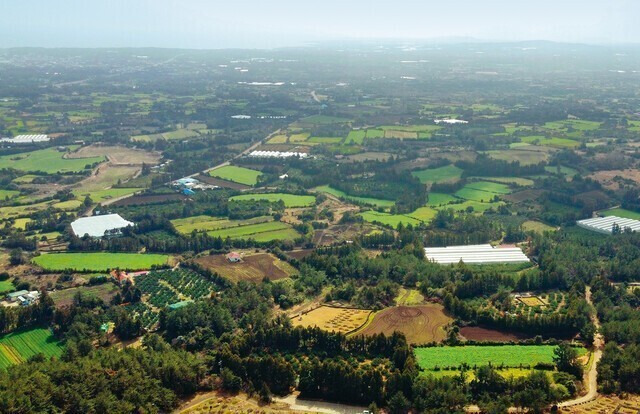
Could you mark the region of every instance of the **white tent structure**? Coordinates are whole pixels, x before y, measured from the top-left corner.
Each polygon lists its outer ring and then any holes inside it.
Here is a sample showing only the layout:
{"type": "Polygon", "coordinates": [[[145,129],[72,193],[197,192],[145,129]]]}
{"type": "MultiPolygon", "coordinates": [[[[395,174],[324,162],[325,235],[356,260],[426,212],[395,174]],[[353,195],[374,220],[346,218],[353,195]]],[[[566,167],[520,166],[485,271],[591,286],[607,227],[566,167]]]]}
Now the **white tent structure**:
{"type": "Polygon", "coordinates": [[[488,244],[483,244],[479,245],[453,246],[445,247],[425,248],[425,254],[427,259],[440,264],[454,264],[462,261],[468,264],[483,264],[506,263],[525,263],[530,261],[520,248],[514,247],[495,248],[488,244]]]}
{"type": "Polygon", "coordinates": [[[600,217],[576,221],[578,226],[588,230],[606,234],[613,234],[614,223],[618,225],[620,230],[624,231],[628,228],[634,231],[640,230],[640,221],[631,219],[623,218],[615,216],[609,216],[605,217],[600,217]]]}
{"type": "Polygon", "coordinates": [[[44,134],[32,134],[28,135],[19,135],[12,138],[4,138],[0,139],[1,142],[4,142],[18,144],[34,143],[41,142],[46,142],[50,141],[49,136],[44,134]]]}
{"type": "Polygon", "coordinates": [[[82,238],[86,233],[91,237],[103,237],[107,231],[120,230],[125,227],[134,225],[134,223],[126,220],[117,214],[106,214],[108,215],[103,215],[79,218],[71,223],[71,227],[75,235],[82,238]]]}

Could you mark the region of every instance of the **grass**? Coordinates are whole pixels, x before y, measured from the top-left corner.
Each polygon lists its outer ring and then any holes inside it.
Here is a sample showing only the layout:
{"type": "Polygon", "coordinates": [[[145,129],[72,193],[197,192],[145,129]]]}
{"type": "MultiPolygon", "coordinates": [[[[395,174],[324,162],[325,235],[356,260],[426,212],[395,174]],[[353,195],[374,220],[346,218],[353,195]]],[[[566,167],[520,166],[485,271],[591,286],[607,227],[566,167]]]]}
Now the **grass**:
{"type": "Polygon", "coordinates": [[[0,189],[0,200],[4,200],[13,198],[20,194],[20,192],[21,191],[0,189]]]}
{"type": "MultiPolygon", "coordinates": [[[[526,178],[518,177],[481,177],[485,180],[506,184],[514,184],[525,187],[532,186],[534,185],[534,181],[530,179],[526,178]]],[[[480,178],[479,176],[474,178],[480,178]]]]}
{"type": "Polygon", "coordinates": [[[48,358],[53,356],[58,357],[62,354],[63,348],[62,344],[54,338],[50,330],[42,328],[37,328],[29,330],[7,334],[0,338],[0,368],[5,368],[25,361],[31,357],[40,353],[48,358]]]}
{"type": "Polygon", "coordinates": [[[83,202],[79,200],[73,199],[74,200],[69,200],[52,204],[52,207],[63,210],[73,210],[79,207],[83,204],[83,202]]]}
{"type": "Polygon", "coordinates": [[[27,222],[28,223],[32,221],[32,219],[30,218],[16,218],[14,222],[13,227],[17,229],[24,230],[26,229],[27,222]]]}
{"type": "Polygon", "coordinates": [[[478,213],[482,213],[491,208],[497,209],[496,208],[505,203],[501,201],[497,202],[481,202],[472,200],[468,200],[461,203],[451,204],[438,207],[437,209],[440,210],[452,209],[457,212],[461,212],[465,211],[470,208],[473,212],[478,213]]]}
{"type": "MultiPolygon", "coordinates": [[[[505,345],[503,346],[477,346],[437,347],[416,348],[415,353],[419,366],[426,370],[433,370],[438,367],[457,367],[464,363],[472,367],[491,364],[495,366],[503,366],[517,368],[523,365],[533,366],[539,363],[553,363],[553,357],[556,346],[552,345],[505,345]]],[[[579,354],[584,354],[587,350],[579,347],[579,354]]]]}
{"type": "Polygon", "coordinates": [[[523,221],[522,226],[525,231],[533,231],[541,234],[545,232],[546,231],[555,231],[556,229],[557,228],[553,227],[541,222],[532,220],[528,220],[524,222],[523,221]]]}
{"type": "Polygon", "coordinates": [[[367,131],[365,130],[353,130],[351,131],[350,131],[345,141],[345,144],[361,144],[363,143],[366,136],[367,131]]]}
{"type": "Polygon", "coordinates": [[[317,187],[313,190],[320,192],[330,194],[336,197],[345,199],[353,202],[380,207],[392,207],[395,203],[394,201],[364,197],[352,196],[342,191],[333,188],[327,185],[317,187]]]}
{"type": "Polygon", "coordinates": [[[598,212],[605,216],[614,216],[636,220],[640,220],[640,213],[633,211],[621,208],[615,208],[613,209],[605,210],[598,212]]]}
{"type": "Polygon", "coordinates": [[[449,194],[441,193],[437,193],[429,193],[428,196],[427,207],[437,207],[449,204],[449,203],[459,201],[459,199],[449,194]]]}
{"type": "Polygon", "coordinates": [[[413,306],[421,304],[424,302],[424,298],[422,294],[416,289],[412,289],[400,288],[398,294],[395,299],[396,305],[401,306],[413,306]]]}
{"type": "Polygon", "coordinates": [[[177,231],[183,234],[191,234],[194,230],[199,231],[209,231],[235,227],[245,226],[251,224],[256,224],[270,221],[273,219],[269,216],[264,216],[243,220],[233,220],[223,217],[216,217],[203,215],[179,219],[175,219],[171,221],[177,231]]]}
{"type": "Polygon", "coordinates": [[[55,147],[46,149],[23,153],[0,156],[0,169],[5,168],[12,168],[20,171],[29,172],[42,172],[50,174],[61,172],[79,172],[85,169],[85,166],[104,161],[105,157],[96,157],[68,159],[63,158],[64,152],[60,152],[55,147]]]}
{"type": "Polygon", "coordinates": [[[77,197],[83,199],[88,195],[94,202],[101,202],[115,198],[121,197],[125,195],[132,194],[138,191],[143,190],[143,188],[112,188],[108,189],[91,191],[87,192],[80,189],[73,190],[72,193],[77,197]]]}
{"type": "Polygon", "coordinates": [[[391,214],[382,212],[372,211],[367,211],[360,214],[360,215],[365,221],[373,223],[378,223],[396,228],[401,222],[405,226],[409,225],[415,226],[419,225],[421,221],[403,214],[391,214]]]}
{"type": "Polygon", "coordinates": [[[107,303],[119,290],[117,286],[109,282],[92,286],[83,286],[55,291],[51,293],[51,297],[57,306],[66,306],[71,305],[76,294],[80,293],[85,297],[98,298],[107,303]]]}
{"type": "Polygon", "coordinates": [[[211,176],[230,181],[246,185],[252,186],[257,184],[258,178],[263,174],[259,171],[246,168],[234,166],[224,166],[211,171],[209,172],[211,176]]]}
{"type": "Polygon", "coordinates": [[[575,148],[581,144],[579,142],[571,139],[555,137],[549,138],[542,136],[529,136],[521,138],[522,142],[535,145],[547,146],[559,148],[575,148]]]}
{"type": "Polygon", "coordinates": [[[486,202],[493,200],[497,196],[507,194],[511,192],[508,186],[498,183],[486,182],[483,181],[479,182],[474,182],[466,185],[455,193],[455,196],[467,200],[486,202]]]}
{"type": "Polygon", "coordinates": [[[292,239],[300,236],[286,223],[270,221],[269,222],[245,225],[210,231],[207,233],[213,237],[220,237],[224,239],[228,237],[235,239],[247,239],[251,238],[260,242],[264,242],[274,240],[279,240],[292,239]]]}
{"type": "Polygon", "coordinates": [[[438,183],[456,181],[460,179],[462,175],[463,170],[452,164],[445,166],[431,169],[427,169],[413,172],[412,175],[420,180],[420,182],[425,184],[430,183],[438,183]]]}
{"type": "MultiPolygon", "coordinates": [[[[543,161],[547,161],[549,158],[549,154],[545,151],[541,150],[517,149],[512,149],[508,150],[497,150],[487,151],[491,158],[512,162],[513,161],[519,161],[522,166],[537,164],[543,161]]],[[[539,148],[538,146],[533,148],[539,148]]]]}
{"type": "Polygon", "coordinates": [[[569,167],[563,166],[547,166],[546,165],[545,170],[546,171],[553,174],[558,174],[572,177],[578,174],[577,170],[569,167]]]}
{"type": "Polygon", "coordinates": [[[351,121],[346,118],[337,117],[322,115],[313,115],[300,120],[299,123],[306,124],[324,125],[333,124],[346,123],[351,121]]]}
{"type": "Polygon", "coordinates": [[[465,184],[465,188],[475,189],[476,190],[494,193],[499,194],[508,194],[512,191],[507,185],[500,183],[491,182],[483,181],[479,181],[477,182],[472,182],[466,185],[465,184]]]}
{"type": "Polygon", "coordinates": [[[549,122],[544,123],[544,128],[558,131],[559,130],[565,130],[570,127],[575,130],[582,131],[593,131],[599,129],[601,124],[600,122],[584,120],[571,119],[569,120],[564,120],[549,122]]]}
{"type": "Polygon", "coordinates": [[[0,281],[0,294],[5,294],[3,293],[11,292],[15,290],[15,287],[12,280],[10,279],[6,279],[8,280],[0,281]]]}
{"type": "Polygon", "coordinates": [[[337,144],[341,142],[343,138],[341,137],[312,137],[308,139],[308,142],[324,144],[337,144]]]}
{"type": "Polygon", "coordinates": [[[272,202],[283,201],[286,208],[301,207],[309,207],[315,205],[315,196],[303,195],[297,195],[282,193],[267,193],[263,194],[245,194],[229,198],[231,201],[252,200],[265,200],[272,202]]]}
{"type": "Polygon", "coordinates": [[[168,263],[169,255],[157,254],[113,253],[51,253],[41,255],[33,258],[33,262],[46,270],[53,271],[60,271],[68,269],[79,271],[105,271],[111,269],[119,268],[122,270],[138,270],[149,269],[155,265],[164,265],[168,263]]]}

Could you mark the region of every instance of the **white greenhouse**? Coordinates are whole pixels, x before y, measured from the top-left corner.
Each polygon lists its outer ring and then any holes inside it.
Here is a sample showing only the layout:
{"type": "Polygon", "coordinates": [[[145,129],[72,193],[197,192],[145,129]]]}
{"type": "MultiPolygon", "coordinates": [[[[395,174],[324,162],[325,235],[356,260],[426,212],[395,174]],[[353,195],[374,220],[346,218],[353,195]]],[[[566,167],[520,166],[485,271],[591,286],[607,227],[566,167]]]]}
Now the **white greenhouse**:
{"type": "Polygon", "coordinates": [[[640,221],[631,219],[623,218],[615,216],[608,216],[606,217],[600,217],[576,221],[578,226],[588,230],[605,234],[612,234],[613,232],[614,225],[617,225],[621,232],[629,229],[632,231],[636,231],[640,230],[640,221]]]}
{"type": "Polygon", "coordinates": [[[525,263],[530,261],[520,248],[516,247],[501,247],[495,248],[488,244],[482,244],[480,245],[452,246],[444,247],[425,248],[425,255],[428,260],[441,264],[454,264],[462,261],[468,264],[488,264],[511,263],[525,263]]]}

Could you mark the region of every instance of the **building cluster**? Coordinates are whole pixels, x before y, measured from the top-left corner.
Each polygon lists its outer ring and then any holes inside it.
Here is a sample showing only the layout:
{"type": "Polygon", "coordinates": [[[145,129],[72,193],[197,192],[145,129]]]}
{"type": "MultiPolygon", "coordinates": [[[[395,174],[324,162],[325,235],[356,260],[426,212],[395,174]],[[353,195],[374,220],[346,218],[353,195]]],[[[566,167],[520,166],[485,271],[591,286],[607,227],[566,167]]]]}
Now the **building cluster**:
{"type": "Polygon", "coordinates": [[[22,306],[28,306],[37,303],[40,298],[40,292],[34,291],[21,290],[7,294],[6,298],[8,302],[14,303],[18,303],[22,306]]]}
{"type": "Polygon", "coordinates": [[[309,154],[301,152],[285,151],[284,152],[278,151],[270,151],[256,150],[252,152],[247,156],[257,158],[288,158],[292,157],[303,158],[307,158],[309,154]]]}
{"type": "Polygon", "coordinates": [[[425,254],[427,259],[440,264],[455,264],[461,261],[467,264],[484,264],[507,263],[525,263],[531,261],[519,247],[501,247],[495,248],[489,244],[482,244],[480,245],[472,245],[425,248],[425,254]]]}
{"type": "Polygon", "coordinates": [[[207,190],[218,189],[219,186],[212,185],[204,183],[192,177],[186,177],[179,179],[172,182],[172,186],[177,189],[185,195],[190,196],[194,195],[196,191],[203,191],[207,190]]]}
{"type": "Polygon", "coordinates": [[[615,216],[608,216],[604,217],[599,217],[577,221],[577,225],[582,228],[592,231],[605,234],[610,234],[622,232],[632,231],[634,232],[640,230],[640,221],[631,219],[623,218],[615,216]]]}

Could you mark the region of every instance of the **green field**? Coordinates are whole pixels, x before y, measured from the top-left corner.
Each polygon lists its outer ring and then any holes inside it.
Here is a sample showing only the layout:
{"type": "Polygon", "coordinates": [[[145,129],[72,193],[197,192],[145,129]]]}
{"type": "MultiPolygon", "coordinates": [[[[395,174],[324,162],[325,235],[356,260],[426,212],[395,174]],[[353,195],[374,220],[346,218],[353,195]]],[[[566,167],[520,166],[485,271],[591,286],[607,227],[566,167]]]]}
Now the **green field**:
{"type": "Polygon", "coordinates": [[[12,190],[8,190],[0,189],[0,200],[10,199],[11,198],[15,197],[20,194],[20,191],[12,190]]]}
{"type": "Polygon", "coordinates": [[[485,181],[480,181],[476,182],[472,182],[467,184],[464,188],[468,188],[477,190],[499,194],[507,194],[511,193],[511,189],[507,185],[500,183],[491,182],[485,181]]]}
{"type": "Polygon", "coordinates": [[[593,131],[599,129],[601,124],[600,122],[584,120],[570,119],[572,120],[563,120],[551,122],[547,122],[544,124],[544,128],[554,130],[565,130],[570,127],[575,130],[582,131],[593,131]]]}
{"type": "Polygon", "coordinates": [[[155,141],[160,139],[169,140],[175,140],[186,139],[199,136],[199,133],[192,129],[180,129],[163,133],[143,135],[132,136],[131,139],[133,141],[146,142],[150,142],[155,141]]]}
{"type": "Polygon", "coordinates": [[[614,209],[599,211],[599,213],[605,216],[614,216],[636,220],[640,220],[640,213],[634,211],[628,210],[621,208],[614,208],[614,209]]]}
{"type": "Polygon", "coordinates": [[[468,200],[461,203],[458,203],[441,206],[436,209],[443,210],[452,209],[457,212],[463,212],[470,208],[472,209],[472,212],[478,213],[482,213],[491,208],[495,209],[504,204],[504,201],[494,202],[481,202],[472,200],[468,200]]]}
{"type": "Polygon", "coordinates": [[[579,142],[571,139],[555,137],[549,138],[542,136],[530,136],[526,137],[521,137],[522,142],[530,144],[560,148],[575,148],[581,144],[579,142]]]}
{"type": "Polygon", "coordinates": [[[268,216],[264,216],[243,220],[231,220],[225,217],[216,217],[203,215],[171,220],[171,222],[177,231],[183,234],[189,234],[194,231],[207,231],[218,230],[227,228],[245,226],[251,224],[257,224],[272,221],[272,217],[268,216]]]}
{"type": "Polygon", "coordinates": [[[211,176],[230,181],[250,186],[257,185],[258,179],[262,174],[262,172],[246,168],[234,166],[224,166],[208,172],[211,176]]]}
{"type": "Polygon", "coordinates": [[[436,207],[446,205],[452,202],[460,201],[459,199],[449,194],[439,193],[429,193],[428,196],[427,207],[436,207]]]}
{"type": "Polygon", "coordinates": [[[361,144],[363,143],[366,136],[366,130],[354,130],[350,131],[345,141],[346,144],[361,144]]]}
{"type": "Polygon", "coordinates": [[[208,234],[213,237],[220,237],[224,239],[228,237],[232,239],[253,239],[259,242],[266,242],[276,240],[293,240],[300,235],[286,223],[271,221],[262,223],[244,225],[209,231],[208,234]]]}
{"type": "Polygon", "coordinates": [[[496,182],[506,184],[514,184],[525,187],[534,185],[534,181],[530,179],[526,178],[518,177],[471,177],[478,179],[482,178],[484,180],[496,182]]]}
{"type": "Polygon", "coordinates": [[[0,294],[11,292],[15,290],[15,287],[12,280],[10,279],[6,279],[8,280],[0,281],[0,294]]]}
{"type": "Polygon", "coordinates": [[[434,183],[451,182],[459,180],[461,177],[463,170],[451,164],[449,165],[437,168],[421,170],[412,172],[412,175],[420,180],[424,184],[430,183],[434,183]]]}
{"type": "Polygon", "coordinates": [[[350,119],[344,118],[322,115],[313,115],[300,120],[299,123],[304,124],[327,125],[329,124],[344,123],[350,122],[350,119]]]}
{"type": "Polygon", "coordinates": [[[98,157],[65,159],[63,157],[65,153],[58,151],[55,147],[46,149],[23,153],[0,156],[0,169],[5,168],[11,168],[26,172],[42,172],[50,174],[61,172],[79,172],[85,169],[85,166],[104,161],[105,157],[98,157]]]}
{"type": "Polygon", "coordinates": [[[270,202],[276,202],[282,200],[286,208],[301,207],[309,207],[315,205],[315,197],[307,195],[297,195],[282,193],[267,193],[263,194],[245,194],[229,198],[231,201],[250,200],[266,200],[270,202]]]}
{"type": "Polygon", "coordinates": [[[342,191],[333,188],[327,185],[323,186],[320,186],[313,189],[315,191],[330,194],[336,197],[345,199],[353,202],[380,207],[390,207],[394,205],[394,201],[388,200],[379,199],[363,197],[351,196],[342,191]]]}
{"type": "MultiPolygon", "coordinates": [[[[484,346],[430,347],[416,348],[415,353],[417,361],[420,367],[426,370],[432,370],[439,367],[457,367],[464,363],[472,367],[487,365],[491,363],[494,367],[503,365],[507,367],[533,366],[539,363],[553,363],[555,345],[499,345],[497,346],[484,346]]],[[[579,355],[586,353],[586,349],[579,348],[579,355]]]]}
{"type": "Polygon", "coordinates": [[[360,214],[360,215],[365,221],[373,223],[375,222],[395,228],[401,223],[405,226],[409,225],[415,226],[419,225],[421,221],[403,214],[391,214],[382,212],[372,211],[367,211],[360,214]]]}
{"type": "Polygon", "coordinates": [[[124,270],[144,270],[149,269],[154,265],[164,265],[168,263],[169,255],[155,254],[115,253],[51,253],[41,255],[33,258],[33,262],[37,265],[47,270],[54,271],[60,271],[68,269],[72,269],[78,271],[104,271],[117,268],[124,270]]]}
{"type": "Polygon", "coordinates": [[[511,192],[508,186],[498,183],[486,182],[483,181],[479,182],[474,182],[466,185],[455,193],[455,196],[467,200],[486,202],[490,202],[497,196],[507,194],[511,192]]]}
{"type": "Polygon", "coordinates": [[[572,168],[564,166],[547,166],[546,165],[545,170],[546,171],[553,174],[558,174],[572,177],[578,174],[578,171],[572,168]]]}
{"type": "Polygon", "coordinates": [[[336,144],[340,143],[343,139],[342,137],[317,137],[315,136],[308,139],[308,142],[323,144],[336,144]]]}
{"type": "Polygon", "coordinates": [[[556,229],[557,228],[553,227],[541,222],[533,220],[528,220],[522,223],[522,228],[526,231],[533,231],[541,234],[545,232],[546,231],[555,231],[556,229]]]}
{"type": "Polygon", "coordinates": [[[30,330],[12,333],[5,335],[0,338],[0,368],[5,368],[25,361],[31,357],[41,353],[47,358],[53,356],[58,357],[62,354],[63,348],[62,344],[54,338],[50,330],[41,328],[38,328],[30,330]]]}

